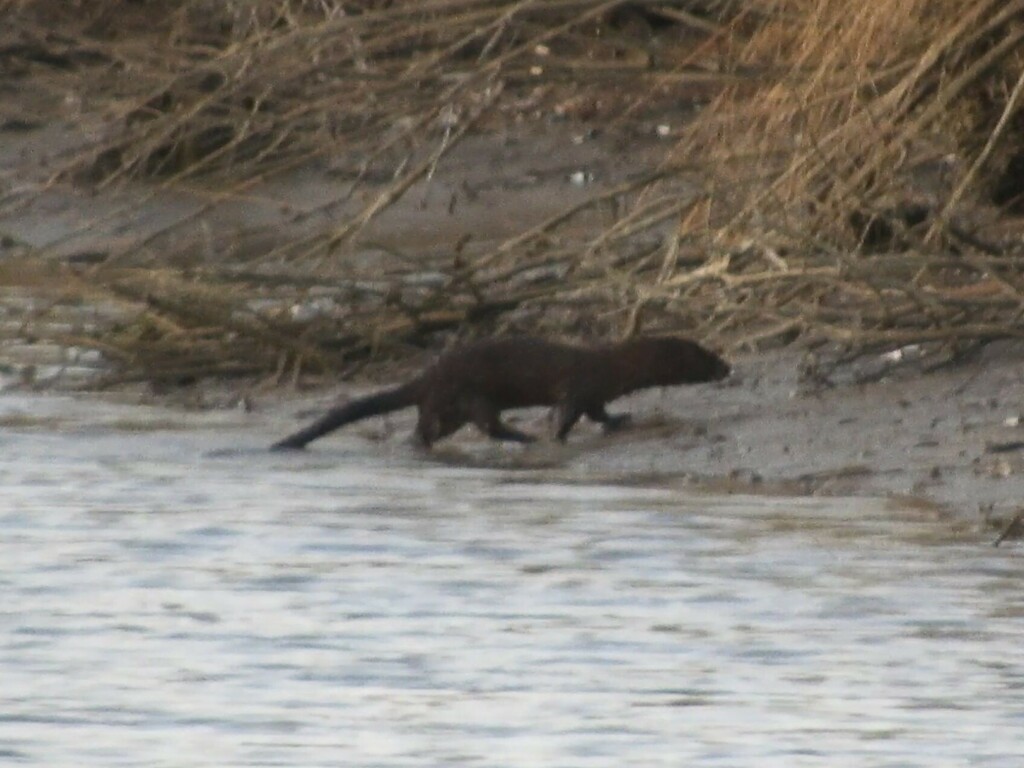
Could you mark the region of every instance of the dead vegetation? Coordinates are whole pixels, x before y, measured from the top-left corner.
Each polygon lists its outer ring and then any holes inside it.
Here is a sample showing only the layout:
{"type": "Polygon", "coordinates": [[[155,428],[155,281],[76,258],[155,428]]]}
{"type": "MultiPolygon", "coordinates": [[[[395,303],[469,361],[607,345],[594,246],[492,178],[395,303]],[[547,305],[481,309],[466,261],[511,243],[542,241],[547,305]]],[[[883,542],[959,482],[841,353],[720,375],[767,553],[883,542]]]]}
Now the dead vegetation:
{"type": "Polygon", "coordinates": [[[1011,191],[1024,126],[1019,109],[1024,76],[1024,4],[995,2],[877,3],[855,8],[833,1],[787,3],[789,11],[757,27],[738,53],[745,63],[784,62],[784,70],[750,97],[727,89],[695,124],[679,149],[688,153],[700,146],[714,159],[719,186],[746,189],[743,195],[707,200],[721,209],[710,240],[722,251],[719,273],[731,303],[770,327],[795,326],[803,336],[837,341],[855,353],[878,347],[939,341],[960,349],[965,342],[1019,335],[1023,293],[1019,240],[1006,235],[1022,190],[1011,191]]]}
{"type": "Polygon", "coordinates": [[[372,355],[409,346],[432,346],[446,335],[521,329],[550,333],[622,335],[642,327],[678,328],[732,349],[791,342],[833,342],[841,357],[912,344],[930,344],[955,355],[977,341],[1024,334],[1024,273],[1012,221],[1022,204],[1024,52],[1024,0],[888,0],[856,6],[834,0],[719,2],[585,2],[581,0],[281,0],[254,2],[86,0],[74,4],[21,0],[0,55],[7,76],[57,94],[78,93],[95,140],[65,156],[46,180],[9,189],[3,201],[7,214],[58,185],[89,191],[132,190],[129,207],[156,190],[201,189],[207,203],[157,232],[128,238],[95,259],[52,259],[66,295],[100,291],[125,307],[125,317],[90,338],[117,366],[116,376],[187,382],[206,375],[267,375],[289,380],[304,371],[348,371],[372,355]],[[551,114],[620,125],[697,99],[711,98],[656,165],[508,238],[455,243],[448,254],[405,254],[384,268],[359,269],[367,226],[434,175],[464,138],[551,114]],[[174,233],[221,205],[243,201],[265,182],[319,163],[349,182],[343,193],[293,214],[294,234],[283,241],[251,231],[231,235],[251,243],[244,251],[199,259],[204,243],[174,233]],[[580,214],[606,212],[598,228],[572,227],[580,214]]]}

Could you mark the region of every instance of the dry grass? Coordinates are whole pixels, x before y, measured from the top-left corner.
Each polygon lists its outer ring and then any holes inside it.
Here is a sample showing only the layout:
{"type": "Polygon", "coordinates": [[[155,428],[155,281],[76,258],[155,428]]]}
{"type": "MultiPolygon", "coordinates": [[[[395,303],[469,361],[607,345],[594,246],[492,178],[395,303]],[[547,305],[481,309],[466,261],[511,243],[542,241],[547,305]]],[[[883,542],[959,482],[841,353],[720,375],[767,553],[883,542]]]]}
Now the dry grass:
{"type": "Polygon", "coordinates": [[[700,224],[687,233],[721,253],[716,276],[723,290],[716,307],[726,306],[727,324],[756,326],[761,340],[765,330],[839,342],[855,353],[884,346],[946,340],[954,354],[966,342],[1021,335],[1024,283],[1018,245],[988,239],[979,229],[979,203],[986,202],[1005,173],[1021,136],[1020,93],[1024,77],[1024,4],[995,2],[880,2],[857,6],[826,0],[796,0],[779,4],[777,17],[759,25],[735,54],[745,66],[774,72],[754,95],[731,88],[722,92],[676,149],[681,155],[706,152],[717,173],[708,200],[711,233],[700,224]]]}
{"type": "Polygon", "coordinates": [[[291,377],[303,370],[342,370],[372,353],[409,343],[430,344],[434,334],[502,328],[570,332],[583,307],[618,335],[654,325],[677,327],[734,349],[803,339],[836,341],[850,354],[909,343],[963,344],[1020,333],[1024,288],[1019,249],[978,228],[979,200],[1018,205],[1012,172],[1021,135],[1020,95],[1024,85],[1024,1],[889,0],[857,5],[831,0],[776,0],[710,4],[503,0],[168,2],[158,15],[148,4],[84,2],[63,18],[59,43],[46,34],[39,16],[63,5],[22,1],[22,41],[72,58],[91,52],[108,66],[66,72],[106,117],[97,140],[59,168],[54,183],[70,179],[99,188],[201,184],[213,190],[210,206],[239,197],[266,178],[328,158],[348,157],[356,180],[385,168],[393,179],[356,212],[306,236],[247,257],[245,264],[181,265],[176,254],[145,255],[148,242],[136,242],[106,262],[77,273],[76,284],[107,292],[135,309],[134,319],[95,340],[129,374],[171,380],[237,373],[291,377]],[[357,295],[345,285],[346,266],[365,226],[436,170],[463,137],[503,118],[539,85],[531,69],[542,46],[546,52],[542,87],[630,93],[607,118],[627,120],[661,84],[713,80],[717,95],[666,157],[661,168],[487,249],[436,262],[419,261],[388,278],[396,287],[418,270],[440,271],[445,279],[412,292],[383,288],[357,295]],[[685,49],[653,53],[637,35],[613,34],[638,6],[697,35],[685,49]],[[343,309],[329,319],[301,320],[266,306],[300,303],[326,274],[344,293],[343,309]],[[616,203],[616,219],[583,239],[560,234],[579,209],[616,203]],[[680,194],[684,177],[699,193],[680,194]]]}

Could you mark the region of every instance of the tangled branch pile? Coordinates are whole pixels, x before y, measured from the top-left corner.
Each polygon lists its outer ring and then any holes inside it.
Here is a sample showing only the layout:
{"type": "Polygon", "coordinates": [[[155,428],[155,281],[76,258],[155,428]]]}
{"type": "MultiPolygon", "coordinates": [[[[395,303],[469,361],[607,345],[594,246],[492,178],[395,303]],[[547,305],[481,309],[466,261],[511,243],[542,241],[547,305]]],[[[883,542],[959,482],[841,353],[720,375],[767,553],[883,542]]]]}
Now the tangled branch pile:
{"type": "Polygon", "coordinates": [[[1004,224],[1020,204],[1024,18],[1023,0],[886,0],[854,7],[837,0],[786,0],[708,3],[559,0],[293,0],[82,3],[71,15],[61,4],[25,0],[16,44],[21,58],[65,57],[61,89],[70,77],[101,119],[96,141],[67,158],[50,183],[155,190],[202,186],[210,200],[194,218],[285,173],[327,161],[351,182],[344,193],[294,217],[324,222],[232,258],[198,259],[195,239],[140,237],[74,277],[76,286],[107,292],[133,309],[134,318],[94,340],[127,371],[153,379],[342,369],[372,352],[434,342],[437,331],[522,330],[623,334],[643,325],[685,329],[724,346],[749,347],[795,339],[838,341],[854,352],[916,342],[968,342],[1021,333],[1024,285],[1019,249],[1004,224]],[[465,136],[512,122],[525,108],[547,110],[560,99],[603,99],[602,120],[614,122],[691,100],[698,82],[716,94],[657,166],[500,242],[464,242],[449,255],[418,254],[370,278],[357,267],[367,225],[433,174],[465,136]],[[571,225],[582,211],[614,210],[614,217],[590,232],[571,225]],[[680,33],[653,45],[651,29],[668,24],[680,33]],[[365,203],[352,206],[355,189],[373,189],[365,203]],[[321,301],[330,311],[305,312],[321,301]]]}

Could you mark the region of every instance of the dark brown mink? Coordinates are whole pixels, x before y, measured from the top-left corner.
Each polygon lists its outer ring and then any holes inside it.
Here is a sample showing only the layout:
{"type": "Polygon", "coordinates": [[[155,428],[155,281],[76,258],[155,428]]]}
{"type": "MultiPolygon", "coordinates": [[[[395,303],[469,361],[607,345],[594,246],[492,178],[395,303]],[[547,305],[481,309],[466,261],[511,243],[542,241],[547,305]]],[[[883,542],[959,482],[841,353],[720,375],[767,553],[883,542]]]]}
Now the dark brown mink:
{"type": "Polygon", "coordinates": [[[515,337],[480,341],[449,351],[410,382],[335,407],[310,425],[272,445],[273,450],[298,449],[333,430],[362,419],[414,406],[419,410],[415,436],[427,447],[471,422],[495,440],[531,442],[536,438],[506,425],[500,418],[503,410],[535,406],[552,406],[558,439],[564,441],[574,425],[584,415],[612,430],[627,423],[629,415],[607,413],[606,404],[631,392],[647,388],[709,382],[728,377],[731,366],[716,353],[691,340],[672,336],[649,336],[593,347],[576,346],[529,337],[515,337]]]}

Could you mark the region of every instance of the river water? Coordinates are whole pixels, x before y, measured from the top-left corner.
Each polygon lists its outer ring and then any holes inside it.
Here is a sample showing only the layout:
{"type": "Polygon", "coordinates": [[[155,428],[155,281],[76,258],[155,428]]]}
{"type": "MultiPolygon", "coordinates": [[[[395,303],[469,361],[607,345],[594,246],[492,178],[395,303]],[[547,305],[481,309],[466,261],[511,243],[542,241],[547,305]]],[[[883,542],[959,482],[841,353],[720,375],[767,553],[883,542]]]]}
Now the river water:
{"type": "Polygon", "coordinates": [[[31,400],[0,397],[0,628],[0,764],[40,766],[1008,766],[1024,765],[1024,571],[1020,547],[993,549],[979,533],[956,533],[950,522],[875,500],[708,496],[666,487],[637,487],[574,473],[462,467],[425,459],[406,448],[343,435],[301,455],[273,455],[256,449],[274,436],[236,416],[193,416],[51,398],[31,400]],[[240,444],[251,451],[210,454],[240,444]]]}

